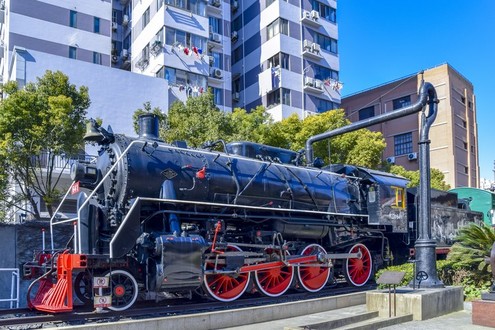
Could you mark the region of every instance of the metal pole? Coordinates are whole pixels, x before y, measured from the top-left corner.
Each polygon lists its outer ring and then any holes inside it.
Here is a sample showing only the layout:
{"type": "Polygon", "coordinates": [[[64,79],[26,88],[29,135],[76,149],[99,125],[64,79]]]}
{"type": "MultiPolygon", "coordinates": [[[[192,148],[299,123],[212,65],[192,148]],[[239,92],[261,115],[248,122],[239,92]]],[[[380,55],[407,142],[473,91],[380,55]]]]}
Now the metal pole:
{"type": "Polygon", "coordinates": [[[415,276],[420,272],[426,272],[427,278],[420,283],[425,288],[436,288],[444,287],[443,282],[438,278],[436,266],[436,241],[431,238],[431,195],[430,160],[430,148],[429,131],[436,117],[438,101],[435,89],[428,90],[429,98],[429,110],[427,114],[424,109],[421,116],[421,127],[419,145],[419,164],[420,170],[419,201],[418,238],[415,243],[416,257],[416,272],[415,276]]]}

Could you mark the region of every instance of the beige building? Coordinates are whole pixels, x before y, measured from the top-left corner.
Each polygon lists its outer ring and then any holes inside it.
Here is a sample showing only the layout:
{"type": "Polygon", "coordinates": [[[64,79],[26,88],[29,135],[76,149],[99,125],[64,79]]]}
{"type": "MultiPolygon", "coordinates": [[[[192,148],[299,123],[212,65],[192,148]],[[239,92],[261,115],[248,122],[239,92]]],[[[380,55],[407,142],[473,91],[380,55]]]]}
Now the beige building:
{"type": "MultiPolygon", "coordinates": [[[[476,110],[476,101],[472,84],[451,66],[445,63],[416,75],[410,76],[342,98],[341,106],[345,109],[348,118],[353,122],[386,113],[414,103],[417,99],[417,92],[422,79],[433,84],[436,89],[439,101],[437,117],[430,131],[431,167],[441,170],[445,175],[445,180],[452,188],[465,186],[472,187],[479,187],[479,170],[476,110]]],[[[387,146],[383,155],[383,159],[395,164],[400,165],[409,170],[418,170],[419,166],[418,157],[418,144],[420,121],[420,115],[415,114],[370,127],[373,131],[381,131],[386,140],[387,146]]]]}

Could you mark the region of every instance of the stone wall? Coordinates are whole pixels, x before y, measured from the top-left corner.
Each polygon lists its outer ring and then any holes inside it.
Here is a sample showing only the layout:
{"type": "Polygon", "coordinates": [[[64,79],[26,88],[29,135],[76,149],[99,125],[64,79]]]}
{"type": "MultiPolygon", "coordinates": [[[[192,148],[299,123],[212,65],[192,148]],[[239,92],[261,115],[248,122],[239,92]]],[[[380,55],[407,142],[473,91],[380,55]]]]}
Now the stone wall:
{"type": "MultiPolygon", "coordinates": [[[[42,250],[42,229],[45,229],[45,245],[46,249],[50,249],[50,226],[48,221],[30,221],[23,224],[4,224],[0,223],[0,251],[4,251],[3,255],[0,259],[0,269],[7,268],[18,268],[22,278],[22,265],[27,262],[33,259],[34,252],[42,250]]],[[[71,223],[64,223],[54,227],[54,249],[61,249],[67,246],[67,244],[73,233],[73,227],[71,223]]],[[[0,299],[7,299],[11,297],[11,286],[12,272],[1,272],[0,273],[0,299]]],[[[20,279],[20,307],[26,307],[26,294],[31,281],[20,279]]],[[[10,307],[10,302],[0,302],[0,309],[5,309],[10,307]]]]}

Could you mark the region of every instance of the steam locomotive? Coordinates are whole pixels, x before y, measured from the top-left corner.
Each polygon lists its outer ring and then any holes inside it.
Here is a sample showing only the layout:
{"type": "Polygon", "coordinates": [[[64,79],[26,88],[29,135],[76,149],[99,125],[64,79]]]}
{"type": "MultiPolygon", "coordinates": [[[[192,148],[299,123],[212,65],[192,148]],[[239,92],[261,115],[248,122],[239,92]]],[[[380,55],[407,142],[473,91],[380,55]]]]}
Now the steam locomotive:
{"type": "Polygon", "coordinates": [[[42,311],[61,312],[72,310],[75,293],[79,300],[115,310],[126,310],[138,300],[158,300],[170,297],[191,297],[197,294],[227,303],[253,291],[271,297],[281,296],[290,288],[316,293],[337,279],[344,279],[352,286],[363,286],[369,281],[376,269],[391,261],[393,256],[406,256],[414,239],[414,222],[408,209],[407,179],[386,173],[348,165],[304,166],[301,153],[250,142],[213,142],[200,149],[189,148],[181,143],[168,144],[158,139],[158,122],[152,114],[140,117],[139,138],[131,138],[103,129],[93,121],[84,139],[101,146],[96,162],[75,162],[71,169],[71,178],[90,194],[81,193],[78,200],[78,214],[72,248],[58,251],[49,251],[40,255],[37,262],[46,266],[48,272],[32,283],[28,299],[30,306],[42,311]]]}

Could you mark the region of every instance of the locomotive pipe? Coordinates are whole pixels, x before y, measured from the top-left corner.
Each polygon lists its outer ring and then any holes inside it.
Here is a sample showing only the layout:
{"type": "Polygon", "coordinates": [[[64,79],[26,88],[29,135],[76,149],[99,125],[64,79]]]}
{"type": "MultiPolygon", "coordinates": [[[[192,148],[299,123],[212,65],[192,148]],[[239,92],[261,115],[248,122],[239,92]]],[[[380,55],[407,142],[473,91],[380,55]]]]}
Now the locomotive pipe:
{"type": "Polygon", "coordinates": [[[420,88],[419,95],[419,99],[413,104],[398,110],[359,121],[346,126],[342,127],[310,137],[306,142],[306,159],[308,166],[313,166],[314,160],[313,143],[326,139],[350,132],[395,119],[419,112],[426,105],[429,99],[430,112],[434,110],[431,109],[433,103],[431,99],[435,94],[435,101],[436,99],[436,93],[432,84],[427,82],[423,82],[420,88]]]}

